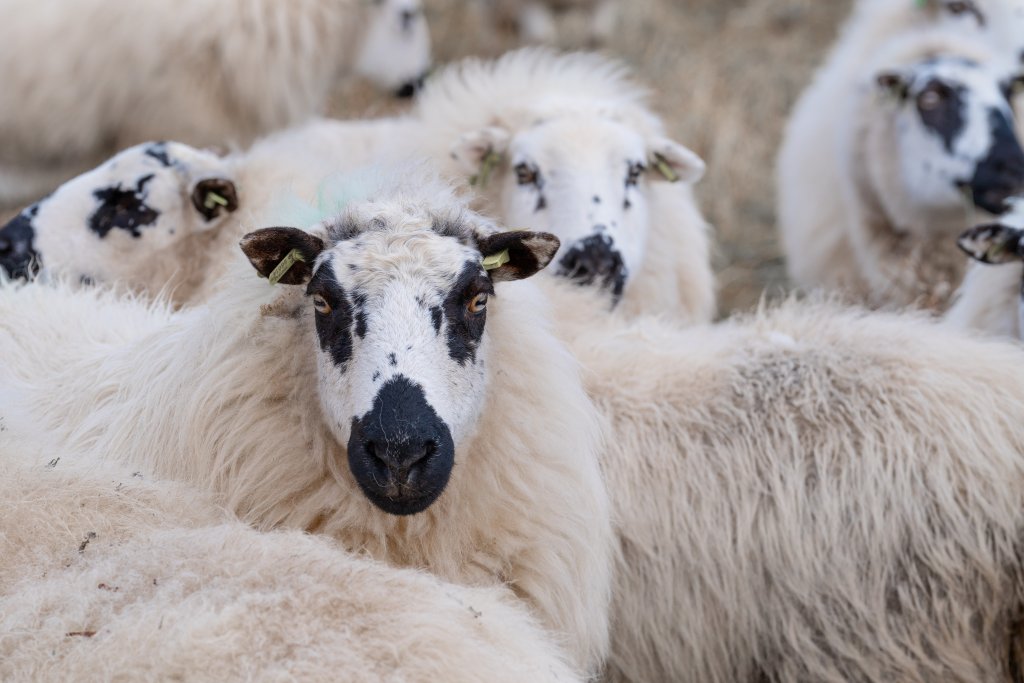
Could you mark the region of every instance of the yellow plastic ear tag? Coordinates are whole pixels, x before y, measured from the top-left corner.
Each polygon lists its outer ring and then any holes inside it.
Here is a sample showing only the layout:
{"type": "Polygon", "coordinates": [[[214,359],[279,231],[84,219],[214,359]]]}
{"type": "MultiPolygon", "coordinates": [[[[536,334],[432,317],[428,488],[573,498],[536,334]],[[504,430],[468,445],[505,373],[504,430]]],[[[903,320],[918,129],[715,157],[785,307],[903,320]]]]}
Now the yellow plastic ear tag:
{"type": "Polygon", "coordinates": [[[501,161],[501,154],[491,148],[482,159],[480,172],[476,175],[472,176],[469,181],[471,186],[478,186],[482,188],[486,186],[493,171],[501,161]]]}
{"type": "Polygon", "coordinates": [[[207,193],[203,203],[205,208],[209,210],[213,209],[215,205],[224,206],[228,205],[227,199],[212,191],[207,193]]]}
{"type": "Polygon", "coordinates": [[[268,277],[270,284],[274,285],[278,284],[285,275],[297,261],[306,262],[299,249],[292,249],[273,270],[268,277]]]}
{"type": "Polygon", "coordinates": [[[510,257],[507,249],[483,258],[482,265],[485,270],[492,270],[496,269],[510,261],[510,257]]]}
{"type": "Polygon", "coordinates": [[[655,153],[653,157],[653,164],[660,174],[668,181],[673,183],[680,181],[680,176],[675,172],[662,155],[655,153]]]}

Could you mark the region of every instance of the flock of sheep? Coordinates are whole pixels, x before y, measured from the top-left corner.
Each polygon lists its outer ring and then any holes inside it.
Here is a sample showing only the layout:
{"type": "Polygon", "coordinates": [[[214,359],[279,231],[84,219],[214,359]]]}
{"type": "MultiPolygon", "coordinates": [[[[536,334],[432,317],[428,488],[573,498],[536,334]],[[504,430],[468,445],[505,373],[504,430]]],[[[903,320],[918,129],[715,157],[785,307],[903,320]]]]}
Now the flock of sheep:
{"type": "MultiPolygon", "coordinates": [[[[1024,351],[1016,339],[1024,335],[1024,157],[1013,107],[1024,48],[1024,4],[1016,0],[859,0],[833,51],[795,109],[778,159],[779,224],[793,281],[808,294],[716,323],[711,231],[693,194],[705,162],[666,133],[640,79],[611,57],[532,47],[431,72],[427,23],[418,0],[245,0],[118,3],[0,0],[12,21],[0,22],[0,71],[21,97],[0,98],[0,201],[25,206],[0,231],[0,679],[479,681],[1004,681],[1024,678],[1024,351]],[[416,97],[405,115],[357,121],[321,119],[331,89],[346,72],[360,72],[388,91],[416,97]]],[[[616,1],[493,3],[495,17],[512,12],[525,38],[548,41],[565,6],[592,12],[596,40],[615,29],[616,1]]]]}

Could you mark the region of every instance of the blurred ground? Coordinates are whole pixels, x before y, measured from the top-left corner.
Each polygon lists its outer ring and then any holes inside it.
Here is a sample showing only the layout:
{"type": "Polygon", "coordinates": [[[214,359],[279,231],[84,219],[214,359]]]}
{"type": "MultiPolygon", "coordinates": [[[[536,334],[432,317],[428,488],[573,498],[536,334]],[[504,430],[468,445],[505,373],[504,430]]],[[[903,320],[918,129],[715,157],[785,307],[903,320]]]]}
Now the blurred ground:
{"type": "MultiPolygon", "coordinates": [[[[664,117],[673,136],[700,154],[708,162],[708,174],[698,187],[702,208],[716,228],[718,249],[716,260],[722,314],[754,305],[765,289],[775,295],[787,284],[774,229],[774,159],[787,113],[834,38],[839,24],[849,11],[851,0],[623,0],[619,32],[604,50],[627,61],[655,93],[655,109],[664,117]]],[[[471,55],[494,56],[518,45],[514,32],[491,29],[477,0],[425,0],[438,63],[471,55]]],[[[337,96],[333,113],[340,116],[384,115],[401,109],[359,84],[349,84],[337,96]]],[[[583,22],[569,15],[563,22],[566,47],[585,47],[583,22]]]]}

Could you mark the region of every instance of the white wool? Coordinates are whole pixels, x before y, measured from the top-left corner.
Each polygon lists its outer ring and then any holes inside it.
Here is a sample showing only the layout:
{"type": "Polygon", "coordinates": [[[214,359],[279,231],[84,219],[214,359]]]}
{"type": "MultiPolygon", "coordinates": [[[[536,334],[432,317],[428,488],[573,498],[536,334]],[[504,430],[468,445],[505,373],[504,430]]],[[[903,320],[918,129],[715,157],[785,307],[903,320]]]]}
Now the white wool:
{"type": "Polygon", "coordinates": [[[907,196],[901,181],[904,170],[880,121],[889,104],[874,85],[874,76],[883,69],[906,67],[934,56],[961,56],[978,62],[996,73],[997,56],[975,38],[977,31],[941,29],[942,22],[924,10],[911,10],[911,3],[889,3],[903,20],[881,20],[880,3],[859,5],[831,55],[797,105],[788,124],[777,167],[778,224],[791,278],[804,289],[827,288],[843,292],[853,300],[874,306],[918,304],[939,309],[949,300],[962,276],[964,261],[955,248],[955,238],[969,220],[963,202],[931,207],[922,198],[907,196]]]}
{"type": "MultiPolygon", "coordinates": [[[[423,75],[429,65],[429,38],[418,0],[389,0],[376,6],[362,0],[226,0],[218,2],[191,0],[169,4],[155,0],[110,3],[104,0],[81,0],[69,5],[61,0],[1,0],[0,39],[6,47],[0,57],[0,72],[5,74],[5,96],[0,101],[0,179],[60,170],[64,179],[84,170],[115,150],[150,139],[172,139],[196,145],[246,144],[270,131],[292,125],[325,111],[331,91],[341,76],[352,72],[368,48],[377,51],[361,69],[393,90],[423,75]],[[399,29],[402,10],[414,11],[415,23],[406,33],[399,29]]],[[[38,186],[0,185],[0,203],[15,203],[54,189],[43,175],[38,186]]]]}
{"type": "Polygon", "coordinates": [[[589,20],[589,35],[591,42],[601,43],[611,38],[617,26],[621,0],[483,0],[489,7],[494,23],[516,23],[521,39],[530,43],[556,43],[558,38],[557,15],[569,11],[587,13],[589,20]]]}
{"type": "Polygon", "coordinates": [[[6,681],[106,680],[232,680],[447,681],[581,681],[553,643],[507,589],[459,587],[418,571],[397,569],[346,553],[329,540],[295,532],[258,532],[231,518],[207,498],[181,485],[154,481],[123,467],[95,463],[59,450],[44,456],[15,448],[0,440],[0,678],[6,681]]]}
{"type": "MultiPolygon", "coordinates": [[[[317,395],[316,348],[311,309],[292,317],[299,293],[268,286],[246,265],[231,271],[208,304],[175,315],[101,290],[71,292],[67,286],[9,285],[0,290],[0,384],[21,389],[38,425],[73,450],[101,458],[111,453],[145,472],[209,488],[245,520],[264,528],[293,527],[330,535],[346,546],[394,565],[426,568],[445,580],[472,585],[507,584],[528,603],[543,623],[563,640],[580,668],[595,669],[606,656],[611,534],[606,497],[595,457],[602,431],[596,413],[582,389],[575,362],[550,331],[543,299],[530,283],[503,284],[488,313],[487,396],[475,434],[459,445],[455,471],[442,497],[422,514],[400,518],[382,513],[359,491],[345,463],[346,448],[331,435],[317,395]]],[[[429,181],[391,195],[393,206],[459,208],[429,181]]]]}
{"type": "Polygon", "coordinates": [[[1004,681],[1010,646],[1024,636],[1011,622],[1024,601],[1024,576],[1019,561],[1024,522],[1024,352],[1014,345],[959,336],[920,316],[868,313],[819,303],[793,302],[715,326],[685,330],[648,317],[628,321],[600,315],[593,302],[548,278],[560,312],[560,329],[585,367],[587,388],[612,426],[602,463],[612,499],[621,551],[613,599],[610,680],[722,682],[759,680],[1004,681]]]}

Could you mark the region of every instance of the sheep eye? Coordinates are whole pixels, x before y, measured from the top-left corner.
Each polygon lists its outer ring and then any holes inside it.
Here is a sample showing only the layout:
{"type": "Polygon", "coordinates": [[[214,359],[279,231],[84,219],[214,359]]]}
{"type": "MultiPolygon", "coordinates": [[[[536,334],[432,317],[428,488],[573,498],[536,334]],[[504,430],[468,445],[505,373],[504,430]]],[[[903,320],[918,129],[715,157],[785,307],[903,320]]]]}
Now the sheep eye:
{"type": "Polygon", "coordinates": [[[945,4],[945,9],[955,16],[959,16],[965,14],[970,14],[974,16],[979,25],[985,26],[985,18],[974,2],[970,0],[954,0],[945,4]]]}
{"type": "Polygon", "coordinates": [[[516,165],[514,169],[517,181],[519,185],[527,185],[536,184],[538,179],[538,170],[524,162],[516,165]]]}
{"type": "Polygon", "coordinates": [[[638,162],[634,162],[629,165],[626,181],[627,187],[637,186],[640,177],[646,169],[645,165],[638,162]]]}
{"type": "Polygon", "coordinates": [[[488,294],[484,293],[480,293],[473,297],[467,305],[467,310],[472,314],[479,314],[485,311],[488,300],[488,294]]]}
{"type": "Polygon", "coordinates": [[[918,99],[918,106],[924,111],[930,111],[934,110],[941,105],[945,98],[943,93],[935,89],[930,89],[922,92],[918,99]]]}
{"type": "Polygon", "coordinates": [[[313,295],[313,304],[317,313],[324,315],[326,315],[330,313],[332,309],[325,299],[319,295],[313,295]]]}

